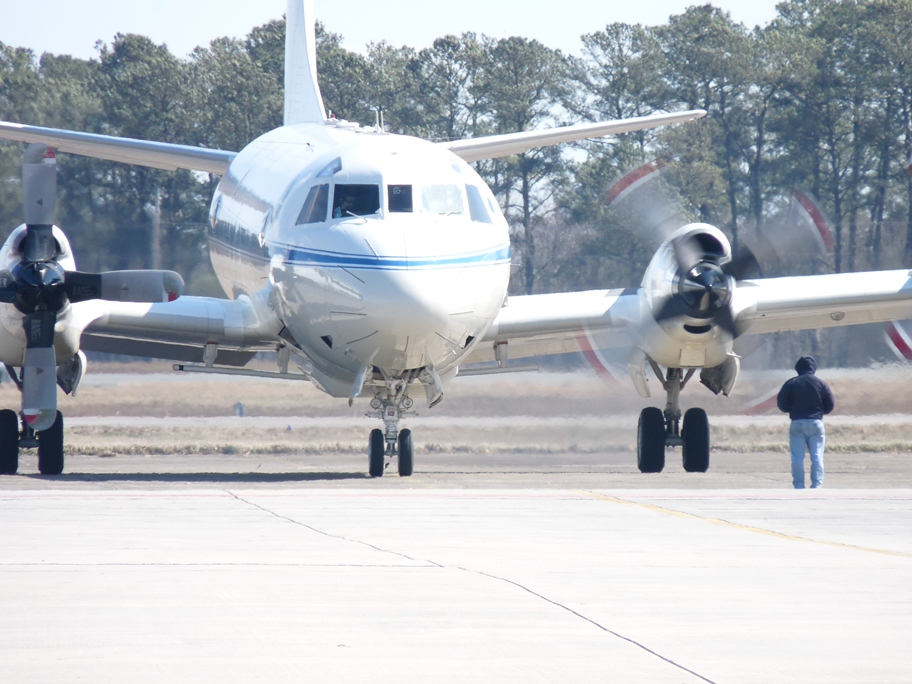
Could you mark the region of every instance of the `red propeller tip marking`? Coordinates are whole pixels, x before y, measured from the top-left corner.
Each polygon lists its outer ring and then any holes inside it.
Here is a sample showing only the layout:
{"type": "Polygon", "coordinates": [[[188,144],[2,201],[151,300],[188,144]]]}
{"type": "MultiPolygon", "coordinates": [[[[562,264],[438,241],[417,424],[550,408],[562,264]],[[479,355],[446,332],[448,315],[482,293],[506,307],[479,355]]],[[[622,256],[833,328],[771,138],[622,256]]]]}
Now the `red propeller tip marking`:
{"type": "Polygon", "coordinates": [[[894,321],[887,325],[886,334],[894,349],[898,356],[907,360],[912,360],[912,346],[909,341],[903,330],[898,323],[894,321]]]}

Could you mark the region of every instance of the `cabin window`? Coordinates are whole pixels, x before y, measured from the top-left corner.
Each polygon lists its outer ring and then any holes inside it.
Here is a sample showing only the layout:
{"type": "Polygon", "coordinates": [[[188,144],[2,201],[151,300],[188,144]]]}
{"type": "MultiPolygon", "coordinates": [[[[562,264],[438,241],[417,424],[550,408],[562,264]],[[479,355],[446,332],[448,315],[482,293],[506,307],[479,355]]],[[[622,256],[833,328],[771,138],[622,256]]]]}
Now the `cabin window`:
{"type": "Polygon", "coordinates": [[[493,221],[484,201],[483,197],[479,188],[473,185],[466,185],[466,190],[468,199],[470,215],[472,221],[491,224],[493,221]]]}
{"type": "Polygon", "coordinates": [[[459,185],[429,185],[422,188],[422,203],[424,210],[428,213],[436,215],[460,215],[464,212],[462,195],[459,185]]]}
{"type": "Polygon", "coordinates": [[[321,184],[311,188],[308,194],[301,211],[296,221],[296,225],[320,223],[326,221],[329,192],[329,188],[328,184],[321,184]]]}
{"type": "Polygon", "coordinates": [[[343,218],[347,216],[363,216],[378,213],[380,208],[379,185],[357,184],[349,184],[341,185],[337,184],[334,189],[333,208],[333,218],[343,218]]]}
{"type": "Polygon", "coordinates": [[[408,213],[413,212],[412,185],[390,185],[388,188],[388,204],[390,213],[408,213]]]}

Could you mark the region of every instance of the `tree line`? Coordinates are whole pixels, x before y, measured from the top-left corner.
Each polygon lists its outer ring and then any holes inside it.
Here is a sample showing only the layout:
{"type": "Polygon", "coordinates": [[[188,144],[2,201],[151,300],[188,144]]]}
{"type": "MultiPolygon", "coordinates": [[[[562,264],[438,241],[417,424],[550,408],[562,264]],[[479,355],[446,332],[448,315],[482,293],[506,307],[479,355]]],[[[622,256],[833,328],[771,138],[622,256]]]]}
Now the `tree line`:
{"type": "MultiPolygon", "coordinates": [[[[686,217],[719,225],[736,244],[748,242],[782,211],[790,192],[798,187],[816,197],[834,232],[833,256],[802,264],[802,269],[822,272],[912,266],[912,177],[907,171],[912,142],[912,0],[786,0],[769,26],[749,29],[712,5],[694,6],[655,27],[616,23],[582,36],[579,55],[568,55],[522,36],[498,39],[472,33],[444,36],[423,50],[374,42],[361,54],[343,48],[342,37],[318,25],[317,49],[320,84],[327,108],[337,117],[372,125],[380,113],[389,130],[438,141],[692,108],[705,108],[708,117],[698,122],[476,163],[499,199],[511,225],[517,264],[510,290],[521,293],[636,284],[655,244],[629,216],[605,207],[604,190],[630,169],[652,159],[665,159],[669,169],[662,181],[686,217]]],[[[181,59],[144,36],[119,34],[88,61],[0,44],[0,120],[234,150],[282,123],[284,20],[254,28],[244,40],[221,38],[181,59]]],[[[216,294],[203,243],[209,200],[216,180],[188,172],[166,172],[61,154],[58,220],[71,238],[80,267],[90,269],[163,266],[183,272],[194,292],[216,294]]],[[[21,146],[0,144],[0,220],[9,230],[22,221],[18,178],[21,146]]]]}

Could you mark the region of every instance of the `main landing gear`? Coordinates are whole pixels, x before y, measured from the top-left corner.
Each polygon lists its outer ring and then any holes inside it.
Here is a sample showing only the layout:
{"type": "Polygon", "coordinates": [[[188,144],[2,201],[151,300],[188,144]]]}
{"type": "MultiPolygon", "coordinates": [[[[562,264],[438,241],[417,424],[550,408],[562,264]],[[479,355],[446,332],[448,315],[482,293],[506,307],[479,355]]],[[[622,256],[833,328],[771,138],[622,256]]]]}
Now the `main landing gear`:
{"type": "Polygon", "coordinates": [[[13,410],[0,410],[0,474],[14,474],[18,471],[19,448],[38,448],[38,468],[42,475],[58,475],[62,473],[64,465],[64,427],[62,414],[57,410],[55,422],[46,430],[35,432],[23,420],[21,432],[19,417],[13,410]]]}
{"type": "Polygon", "coordinates": [[[680,402],[680,392],[695,373],[695,369],[684,370],[679,368],[669,368],[664,378],[659,367],[650,358],[650,363],[667,393],[667,400],[664,412],[655,407],[644,408],[640,415],[637,436],[637,464],[642,473],[657,473],[663,470],[665,463],[665,446],[682,446],[684,469],[688,472],[706,472],[709,466],[710,434],[707,413],[701,408],[692,408],[683,413],[683,423],[680,402]]]}
{"type": "Polygon", "coordinates": [[[407,429],[399,430],[398,423],[403,417],[411,413],[413,401],[407,394],[408,380],[393,380],[387,382],[385,390],[377,392],[371,402],[372,411],[367,416],[382,418],[385,428],[371,430],[369,442],[369,473],[371,477],[382,477],[393,457],[397,458],[398,472],[401,477],[411,476],[413,472],[413,443],[411,431],[407,429]]]}

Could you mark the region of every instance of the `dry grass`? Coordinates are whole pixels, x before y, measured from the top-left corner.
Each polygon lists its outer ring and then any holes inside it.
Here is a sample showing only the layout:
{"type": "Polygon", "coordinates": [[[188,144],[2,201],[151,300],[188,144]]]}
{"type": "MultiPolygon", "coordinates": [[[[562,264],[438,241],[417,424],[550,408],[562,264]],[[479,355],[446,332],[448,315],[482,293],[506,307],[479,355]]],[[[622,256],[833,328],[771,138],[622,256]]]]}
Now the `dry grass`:
{"type": "MultiPolygon", "coordinates": [[[[422,408],[423,402],[415,396],[421,416],[464,417],[456,424],[414,424],[416,449],[420,452],[543,453],[635,451],[636,413],[645,405],[662,403],[640,399],[625,382],[611,388],[587,374],[542,374],[457,380],[448,387],[445,402],[431,411],[422,408]],[[472,416],[508,418],[493,428],[472,424],[472,416]],[[590,420],[563,426],[554,419],[537,424],[535,418],[556,418],[590,416],[590,420]],[[631,417],[604,426],[598,419],[620,414],[631,417]],[[534,417],[511,424],[509,417],[534,417]]],[[[305,382],[162,375],[170,366],[135,364],[89,368],[92,375],[75,398],[61,395],[60,407],[67,417],[90,416],[214,417],[232,415],[235,402],[244,403],[248,416],[319,417],[363,417],[368,403],[362,398],[350,409],[345,400],[333,399],[305,382]]],[[[367,433],[377,423],[366,418],[337,427],[320,427],[292,430],[263,428],[239,419],[236,427],[209,429],[163,425],[148,427],[91,427],[71,424],[66,430],[69,453],[102,454],[229,454],[364,453],[367,433]]],[[[836,371],[820,374],[833,386],[839,415],[869,415],[912,412],[912,368],[898,367],[871,371],[836,371]]],[[[912,452],[912,416],[908,425],[829,425],[827,447],[832,452],[912,452]]],[[[738,452],[787,452],[786,420],[713,426],[714,449],[738,452]]],[[[745,377],[733,398],[716,397],[695,383],[684,391],[685,406],[702,405],[712,415],[737,414],[748,398],[774,388],[792,374],[787,373],[745,377]]],[[[0,386],[0,405],[14,407],[19,404],[18,392],[9,382],[0,386]]]]}

